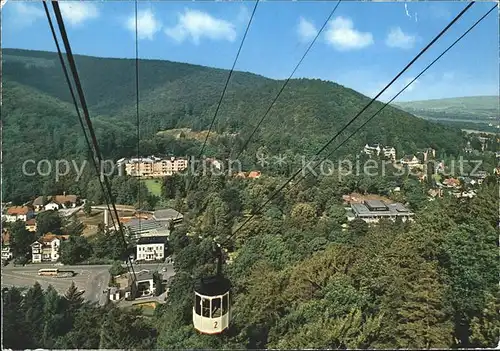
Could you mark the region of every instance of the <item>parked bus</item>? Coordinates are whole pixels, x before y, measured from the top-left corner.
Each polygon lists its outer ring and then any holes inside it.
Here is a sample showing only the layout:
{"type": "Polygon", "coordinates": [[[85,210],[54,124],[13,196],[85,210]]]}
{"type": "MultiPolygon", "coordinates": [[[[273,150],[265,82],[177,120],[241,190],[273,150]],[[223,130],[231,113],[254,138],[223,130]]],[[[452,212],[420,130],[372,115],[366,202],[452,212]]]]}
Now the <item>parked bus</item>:
{"type": "Polygon", "coordinates": [[[41,276],[57,276],[59,272],[59,270],[57,269],[41,269],[38,271],[38,275],[41,276]]]}

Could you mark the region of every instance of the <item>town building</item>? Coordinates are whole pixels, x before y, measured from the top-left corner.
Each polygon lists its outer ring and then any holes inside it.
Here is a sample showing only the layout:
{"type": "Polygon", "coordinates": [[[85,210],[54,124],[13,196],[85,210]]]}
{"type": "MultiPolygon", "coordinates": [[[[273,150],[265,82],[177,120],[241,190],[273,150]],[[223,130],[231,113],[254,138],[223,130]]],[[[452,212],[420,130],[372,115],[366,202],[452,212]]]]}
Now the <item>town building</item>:
{"type": "Polygon", "coordinates": [[[414,155],[405,155],[400,161],[400,162],[402,165],[406,165],[409,167],[413,167],[421,165],[421,164],[418,158],[414,155]]]}
{"type": "Polygon", "coordinates": [[[175,210],[175,209],[168,208],[166,209],[161,209],[154,211],[153,215],[153,219],[166,225],[170,225],[170,223],[175,224],[173,225],[178,224],[182,222],[184,217],[183,214],[175,210]]]}
{"type": "Polygon", "coordinates": [[[28,206],[15,206],[8,208],[5,215],[1,218],[7,222],[15,222],[18,220],[22,221],[26,221],[34,217],[34,212],[32,208],[28,206]]]}
{"type": "Polygon", "coordinates": [[[379,156],[380,154],[381,149],[379,144],[374,145],[376,146],[371,146],[368,144],[366,144],[363,151],[364,151],[365,154],[375,156],[379,156]]]}
{"type": "Polygon", "coordinates": [[[26,231],[27,230],[31,232],[36,232],[37,228],[37,226],[35,218],[30,218],[32,219],[27,220],[25,224],[26,231]]]}
{"type": "Polygon", "coordinates": [[[347,217],[349,221],[353,220],[357,218],[361,219],[368,223],[376,223],[383,218],[394,220],[400,217],[402,221],[411,220],[414,214],[400,203],[387,204],[383,201],[379,200],[366,200],[362,203],[352,203],[350,206],[350,210],[347,217]]]}
{"type": "Polygon", "coordinates": [[[364,147],[363,152],[368,155],[373,156],[378,156],[382,155],[386,158],[392,160],[396,160],[396,152],[395,148],[390,146],[386,146],[382,147],[378,144],[371,146],[367,143],[364,147]]]}
{"type": "Polygon", "coordinates": [[[467,153],[472,153],[474,150],[471,145],[470,141],[467,141],[467,143],[464,149],[464,152],[467,153]]]}
{"type": "Polygon", "coordinates": [[[253,171],[249,172],[249,173],[247,177],[251,179],[255,179],[260,178],[261,174],[261,172],[259,171],[253,171]]]}
{"type": "Polygon", "coordinates": [[[49,197],[40,196],[33,200],[32,204],[36,212],[42,211],[44,210],[44,206],[50,201],[49,197]]]}
{"type": "Polygon", "coordinates": [[[432,159],[435,159],[435,149],[431,148],[426,148],[421,151],[417,152],[417,157],[424,163],[432,159]]]}
{"type": "Polygon", "coordinates": [[[485,171],[476,171],[478,172],[471,173],[469,176],[472,178],[476,179],[478,185],[481,185],[483,182],[486,177],[487,179],[488,173],[485,171]]]}
{"type": "Polygon", "coordinates": [[[126,159],[121,159],[116,163],[120,166],[124,165],[126,174],[131,176],[148,178],[161,177],[171,175],[185,170],[188,166],[188,160],[184,158],[178,158],[174,157],[166,158],[165,159],[153,156],[136,158],[126,159]]]}
{"type": "Polygon", "coordinates": [[[444,179],[442,182],[443,185],[450,188],[459,188],[461,185],[461,183],[459,179],[455,178],[446,178],[448,179],[444,179]]]}
{"type": "Polygon", "coordinates": [[[75,208],[81,203],[80,198],[76,195],[66,195],[64,192],[63,195],[47,196],[40,196],[33,200],[32,204],[35,210],[35,211],[52,210],[64,209],[75,208]]]}
{"type": "MultiPolygon", "coordinates": [[[[144,298],[159,295],[160,298],[160,290],[164,292],[165,298],[169,290],[169,286],[171,283],[171,279],[167,272],[159,273],[156,280],[154,274],[147,270],[141,270],[134,275],[129,272],[113,278],[116,286],[110,287],[109,290],[109,299],[112,301],[118,301],[123,299],[128,300],[133,300],[137,298],[144,298]]],[[[163,303],[164,299],[158,298],[155,302],[163,303]]]]}
{"type": "Polygon", "coordinates": [[[140,238],[147,237],[153,237],[157,236],[164,237],[169,237],[170,233],[169,223],[163,223],[158,221],[154,219],[146,219],[134,218],[127,222],[124,226],[128,231],[130,240],[133,241],[139,240],[140,238]]]}
{"type": "Polygon", "coordinates": [[[385,157],[386,158],[395,161],[396,159],[396,151],[394,147],[384,147],[382,150],[382,152],[385,157]]]}
{"type": "Polygon", "coordinates": [[[143,261],[154,261],[163,260],[165,256],[165,252],[167,245],[167,236],[145,236],[147,237],[142,237],[137,240],[136,255],[136,260],[143,261]]]}
{"type": "Polygon", "coordinates": [[[44,210],[46,211],[57,210],[59,209],[59,204],[56,203],[52,201],[48,203],[44,206],[44,210]]]}
{"type": "Polygon", "coordinates": [[[1,258],[2,260],[6,261],[10,260],[13,256],[13,254],[10,245],[10,234],[8,230],[4,229],[3,228],[2,237],[1,258]]]}
{"type": "Polygon", "coordinates": [[[51,262],[57,262],[59,259],[59,249],[62,241],[66,240],[70,237],[67,235],[55,235],[50,232],[31,244],[32,254],[32,263],[51,262]]]}

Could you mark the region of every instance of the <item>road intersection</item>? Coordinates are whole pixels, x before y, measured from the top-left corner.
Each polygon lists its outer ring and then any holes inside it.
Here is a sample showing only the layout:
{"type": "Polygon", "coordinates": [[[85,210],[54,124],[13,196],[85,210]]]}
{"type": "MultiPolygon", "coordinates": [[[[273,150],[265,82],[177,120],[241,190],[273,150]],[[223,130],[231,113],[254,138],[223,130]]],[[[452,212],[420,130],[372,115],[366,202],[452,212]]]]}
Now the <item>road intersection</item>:
{"type": "MultiPolygon", "coordinates": [[[[2,279],[1,288],[14,286],[19,287],[30,288],[38,281],[41,286],[45,289],[51,284],[59,293],[64,294],[68,289],[73,281],[79,290],[85,290],[84,298],[89,301],[99,302],[101,304],[106,303],[106,294],[103,292],[107,289],[110,276],[109,271],[110,265],[86,265],[64,266],[57,266],[53,264],[31,264],[24,266],[17,266],[9,265],[2,268],[1,277],[2,279]],[[43,268],[57,268],[62,271],[73,271],[75,275],[69,278],[60,278],[45,276],[38,276],[38,270],[43,268]]],[[[146,264],[134,265],[134,270],[137,272],[141,270],[150,270],[150,271],[166,269],[170,276],[174,275],[173,264],[159,264],[146,264]]]]}

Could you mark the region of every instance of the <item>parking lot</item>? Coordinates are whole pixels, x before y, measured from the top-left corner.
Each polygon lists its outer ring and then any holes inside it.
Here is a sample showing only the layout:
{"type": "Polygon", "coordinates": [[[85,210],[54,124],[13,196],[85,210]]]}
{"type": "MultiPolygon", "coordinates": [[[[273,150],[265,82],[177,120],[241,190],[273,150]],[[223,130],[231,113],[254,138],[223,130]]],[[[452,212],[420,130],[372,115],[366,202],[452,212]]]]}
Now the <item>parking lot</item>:
{"type": "MultiPolygon", "coordinates": [[[[1,276],[2,280],[1,284],[2,288],[15,286],[21,288],[30,288],[38,281],[44,290],[51,284],[61,295],[65,293],[73,281],[78,289],[86,291],[83,296],[88,301],[99,302],[101,305],[105,303],[108,294],[103,292],[107,289],[110,277],[109,271],[110,265],[74,266],[55,266],[52,264],[31,264],[15,267],[11,264],[2,268],[1,276]],[[72,271],[76,274],[73,277],[61,278],[46,276],[38,276],[38,270],[43,268],[57,268],[61,271],[72,271]]],[[[173,277],[174,273],[172,264],[165,264],[161,265],[155,264],[143,264],[134,266],[136,271],[143,269],[150,270],[157,270],[162,271],[165,267],[168,271],[163,274],[173,277]]]]}
{"type": "Polygon", "coordinates": [[[87,300],[92,301],[99,302],[104,298],[103,290],[107,287],[109,279],[108,266],[90,266],[60,267],[61,271],[73,270],[75,273],[74,277],[61,278],[46,276],[38,276],[38,270],[41,268],[52,268],[54,267],[27,266],[21,267],[3,267],[2,272],[2,287],[9,287],[13,286],[31,288],[37,281],[45,289],[51,284],[59,293],[64,294],[68,289],[73,281],[78,289],[85,291],[84,296],[87,300]]]}

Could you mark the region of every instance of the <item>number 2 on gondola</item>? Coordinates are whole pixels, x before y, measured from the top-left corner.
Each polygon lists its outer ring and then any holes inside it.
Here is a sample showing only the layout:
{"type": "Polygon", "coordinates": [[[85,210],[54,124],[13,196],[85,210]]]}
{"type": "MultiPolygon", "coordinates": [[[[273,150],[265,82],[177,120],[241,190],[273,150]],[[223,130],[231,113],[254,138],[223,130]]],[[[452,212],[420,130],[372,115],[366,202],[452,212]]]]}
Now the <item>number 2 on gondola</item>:
{"type": "Polygon", "coordinates": [[[217,329],[217,325],[218,323],[216,320],[214,323],[214,329],[217,329]]]}

